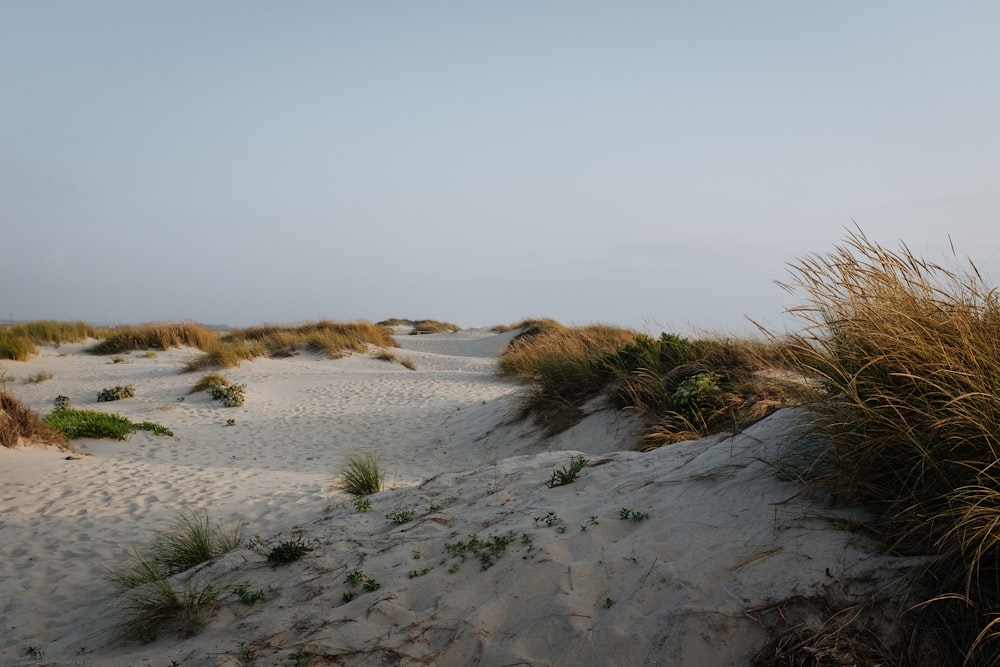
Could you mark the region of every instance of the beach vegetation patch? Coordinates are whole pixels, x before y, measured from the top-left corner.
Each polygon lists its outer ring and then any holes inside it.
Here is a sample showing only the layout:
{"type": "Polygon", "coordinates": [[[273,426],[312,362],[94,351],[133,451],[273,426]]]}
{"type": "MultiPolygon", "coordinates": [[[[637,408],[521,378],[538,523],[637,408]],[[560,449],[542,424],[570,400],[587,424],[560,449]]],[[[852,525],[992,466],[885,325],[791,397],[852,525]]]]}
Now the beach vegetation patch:
{"type": "Polygon", "coordinates": [[[13,448],[28,444],[66,446],[66,438],[62,432],[54,427],[12,395],[4,391],[0,391],[0,446],[13,448]]]}
{"type": "Polygon", "coordinates": [[[355,452],[349,454],[335,482],[336,488],[356,497],[361,497],[380,492],[384,482],[384,475],[378,455],[373,452],[355,452]]]}
{"type": "Polygon", "coordinates": [[[46,424],[66,439],[93,438],[106,438],[126,441],[135,430],[146,430],[158,435],[172,436],[170,429],[152,422],[133,423],[126,418],[119,415],[90,410],[68,409],[55,410],[44,418],[46,424]]]}
{"type": "Polygon", "coordinates": [[[26,361],[33,355],[37,353],[37,348],[31,339],[26,336],[13,333],[11,331],[0,328],[0,358],[16,361],[26,361]]]}
{"type": "Polygon", "coordinates": [[[46,371],[39,371],[24,378],[24,383],[37,384],[50,380],[54,377],[53,373],[46,371]]]}
{"type": "Polygon", "coordinates": [[[134,386],[129,385],[125,386],[117,386],[103,389],[98,393],[97,402],[107,402],[121,400],[127,398],[134,397],[135,391],[134,386]]]}
{"type": "Polygon", "coordinates": [[[498,363],[499,372],[528,384],[530,388],[521,401],[520,418],[533,418],[549,436],[564,431],[585,416],[582,407],[589,401],[603,395],[612,405],[638,414],[644,421],[643,448],[651,448],[724,430],[739,430],[780,408],[817,399],[816,386],[803,382],[801,372],[789,369],[790,358],[778,352],[779,342],[720,338],[692,339],[666,332],[655,338],[626,329],[603,325],[569,328],[549,320],[527,325],[510,343],[498,363]]]}

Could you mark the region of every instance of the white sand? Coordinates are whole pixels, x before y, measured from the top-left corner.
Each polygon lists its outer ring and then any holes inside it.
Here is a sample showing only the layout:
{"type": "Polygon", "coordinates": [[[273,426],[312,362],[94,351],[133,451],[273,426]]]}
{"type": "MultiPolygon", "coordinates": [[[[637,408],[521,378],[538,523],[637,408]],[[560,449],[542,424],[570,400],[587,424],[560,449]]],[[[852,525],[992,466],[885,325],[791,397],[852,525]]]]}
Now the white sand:
{"type": "Polygon", "coordinates": [[[528,425],[508,423],[520,388],[494,375],[494,360],[512,335],[475,331],[397,338],[417,371],[359,354],[336,361],[305,354],[286,359],[259,359],[222,374],[248,386],[245,406],[226,409],[203,393],[187,395],[199,375],[179,372],[197,350],[170,350],[152,358],[131,354],[127,365],[82,353],[82,345],[47,348],[27,363],[3,362],[9,376],[23,378],[42,370],[55,374],[47,383],[10,383],[7,389],[39,413],[48,413],[57,394],[70,396],[72,407],[99,409],[166,425],[176,433],[172,439],[139,432],[127,442],[80,440],[73,445],[88,455],[72,461],[55,449],[0,450],[0,663],[7,665],[286,665],[296,651],[314,654],[310,664],[565,665],[744,665],[765,640],[764,630],[745,610],[795,596],[823,594],[862,580],[890,581],[914,562],[879,555],[854,534],[838,531],[765,463],[784,448],[811,437],[802,410],[783,410],[742,434],[683,443],[647,453],[634,453],[636,423],[603,409],[560,437],[544,440],[528,425]],[[123,562],[132,546],[146,541],[182,510],[207,510],[213,519],[245,521],[249,535],[306,541],[316,549],[295,564],[274,567],[246,547],[221,557],[201,572],[264,591],[265,598],[251,607],[228,595],[215,618],[194,638],[165,634],[149,645],[107,643],[116,622],[113,590],[100,576],[101,567],[123,562]],[[377,450],[388,471],[391,490],[372,497],[372,511],[357,514],[350,499],[332,490],[331,479],[349,451],[377,450]],[[489,569],[450,557],[445,547],[473,537],[510,536],[514,539],[489,569]],[[581,451],[590,459],[576,482],[549,489],[545,481],[581,451]],[[381,586],[344,603],[345,575],[358,569],[381,586]],[[99,389],[134,384],[136,397],[112,403],[96,403],[99,389]],[[414,521],[398,525],[385,518],[396,509],[412,511],[414,521]],[[650,514],[644,522],[619,519],[622,508],[650,514]],[[31,647],[45,657],[26,656],[31,647]]]}

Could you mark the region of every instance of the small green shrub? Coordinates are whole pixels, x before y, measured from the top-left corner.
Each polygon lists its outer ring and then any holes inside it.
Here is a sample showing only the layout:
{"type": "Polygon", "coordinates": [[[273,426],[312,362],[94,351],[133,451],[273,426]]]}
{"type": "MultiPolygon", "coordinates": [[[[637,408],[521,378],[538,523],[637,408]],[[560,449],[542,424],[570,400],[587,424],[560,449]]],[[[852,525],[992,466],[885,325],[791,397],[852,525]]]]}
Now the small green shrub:
{"type": "Polygon", "coordinates": [[[238,407],[244,404],[246,384],[234,384],[221,387],[216,387],[211,389],[211,394],[212,398],[221,402],[224,407],[238,407]]]}
{"type": "Polygon", "coordinates": [[[357,497],[354,502],[354,508],[357,513],[361,513],[369,511],[372,509],[372,502],[369,498],[365,497],[357,497]]]}
{"type": "Polygon", "coordinates": [[[98,394],[97,401],[100,402],[107,402],[119,400],[132,397],[135,395],[135,390],[133,386],[129,385],[102,389],[98,394]]]}
{"type": "Polygon", "coordinates": [[[88,410],[68,409],[62,409],[53,412],[44,418],[47,424],[68,439],[89,438],[108,438],[120,440],[126,440],[135,428],[128,419],[118,415],[88,410]]]}
{"type": "Polygon", "coordinates": [[[59,395],[54,401],[54,409],[58,411],[59,410],[65,410],[69,409],[70,405],[70,400],[67,396],[59,395]]]}

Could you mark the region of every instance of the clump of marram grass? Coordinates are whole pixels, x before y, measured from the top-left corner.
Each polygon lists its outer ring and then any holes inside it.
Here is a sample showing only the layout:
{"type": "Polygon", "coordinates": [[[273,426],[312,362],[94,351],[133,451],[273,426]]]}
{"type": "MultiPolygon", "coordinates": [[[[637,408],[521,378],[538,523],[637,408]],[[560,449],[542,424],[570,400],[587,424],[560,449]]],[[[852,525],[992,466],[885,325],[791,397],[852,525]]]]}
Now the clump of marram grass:
{"type": "Polygon", "coordinates": [[[380,492],[384,482],[384,474],[377,454],[370,452],[356,452],[349,454],[335,483],[336,488],[342,490],[355,497],[360,497],[380,492]]]}
{"type": "Polygon", "coordinates": [[[0,328],[0,359],[8,359],[20,361],[26,361],[37,352],[36,345],[53,345],[58,346],[63,343],[83,341],[89,338],[96,338],[102,335],[100,331],[92,326],[82,322],[35,321],[0,328]]]}
{"type": "Polygon", "coordinates": [[[244,525],[220,526],[209,520],[207,513],[179,513],[169,529],[157,532],[149,543],[134,548],[127,562],[120,567],[104,570],[104,577],[122,593],[118,605],[122,621],[118,637],[126,640],[151,641],[162,631],[176,631],[183,635],[193,635],[212,616],[219,601],[230,590],[216,577],[201,577],[197,571],[185,576],[189,570],[237,547],[242,543],[244,525]]]}
{"type": "Polygon", "coordinates": [[[66,439],[60,431],[54,428],[45,421],[36,413],[25,406],[15,397],[4,391],[0,391],[0,446],[11,448],[30,444],[66,446],[66,439]]]}
{"type": "Polygon", "coordinates": [[[211,346],[205,349],[205,354],[188,362],[184,371],[194,371],[212,368],[229,368],[239,366],[241,361],[263,356],[280,357],[293,356],[303,349],[324,354],[332,358],[340,358],[351,352],[367,352],[370,344],[379,347],[394,347],[395,343],[390,329],[363,320],[352,323],[340,323],[324,320],[292,327],[270,325],[233,330],[220,338],[211,346]]]}
{"type": "Polygon", "coordinates": [[[152,323],[135,326],[123,326],[112,329],[105,338],[88,350],[91,354],[106,355],[145,350],[166,350],[173,347],[190,346],[205,350],[210,349],[218,340],[218,334],[200,325],[191,322],[179,323],[152,323]]]}
{"type": "Polygon", "coordinates": [[[960,653],[952,659],[967,664],[996,664],[1000,659],[1000,474],[1000,305],[996,288],[988,287],[974,265],[963,271],[949,269],[914,256],[905,245],[895,253],[871,241],[858,229],[829,255],[810,257],[793,266],[789,291],[805,291],[806,304],[792,310],[806,325],[787,350],[796,365],[828,388],[828,399],[812,406],[831,443],[811,469],[810,481],[849,502],[863,502],[877,513],[873,528],[896,553],[937,555],[924,580],[929,601],[920,607],[922,616],[937,622],[934,631],[950,638],[943,643],[960,653]]]}

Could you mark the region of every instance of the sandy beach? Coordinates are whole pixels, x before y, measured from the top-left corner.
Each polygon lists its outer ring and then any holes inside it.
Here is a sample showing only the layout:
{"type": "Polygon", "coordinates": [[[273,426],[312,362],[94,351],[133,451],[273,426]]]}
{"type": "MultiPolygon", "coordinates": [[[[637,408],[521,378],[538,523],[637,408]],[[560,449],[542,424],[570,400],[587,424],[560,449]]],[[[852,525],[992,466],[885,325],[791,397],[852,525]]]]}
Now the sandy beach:
{"type": "Polygon", "coordinates": [[[3,362],[10,392],[41,415],[50,412],[56,395],[68,396],[73,407],[108,411],[170,427],[173,438],[138,431],[127,442],[83,439],[72,443],[78,454],[34,447],[0,451],[0,622],[0,662],[6,665],[474,665],[749,665],[768,637],[766,608],[785,600],[854,595],[860,585],[896,592],[917,561],[887,556],[828,518],[834,513],[811,502],[797,485],[779,478],[772,464],[784,448],[799,447],[814,438],[805,409],[783,409],[745,431],[636,452],[638,426],[630,416],[594,402],[587,419],[563,434],[545,440],[536,427],[512,420],[521,386],[496,375],[494,362],[514,334],[477,329],[419,336],[398,332],[396,356],[413,362],[415,371],[362,353],[335,360],[305,352],[282,359],[261,358],[221,372],[231,382],[247,384],[245,404],[226,409],[204,392],[189,393],[199,374],[180,371],[198,351],[190,348],[127,355],[127,364],[84,353],[85,343],[45,348],[27,362],[3,362]],[[148,644],[115,642],[116,592],[101,575],[183,512],[208,512],[213,520],[242,523],[264,542],[295,538],[312,548],[301,560],[276,567],[246,545],[218,558],[198,573],[264,593],[252,606],[228,595],[204,629],[189,638],[167,633],[148,644]],[[387,490],[371,497],[371,508],[362,512],[332,483],[349,452],[376,451],[387,472],[387,490]],[[551,474],[581,455],[588,461],[574,483],[548,488],[551,474]],[[455,555],[473,540],[502,544],[488,563],[455,555]],[[135,397],[110,403],[95,401],[102,387],[133,384],[135,397]],[[355,571],[379,586],[364,591],[347,582],[355,571]],[[45,383],[21,380],[40,371],[53,374],[45,383]]]}

